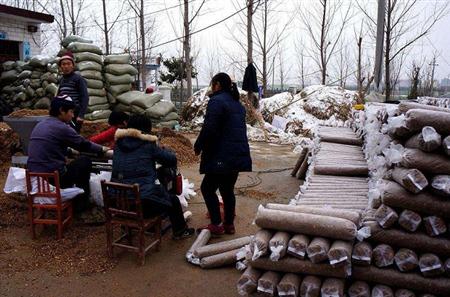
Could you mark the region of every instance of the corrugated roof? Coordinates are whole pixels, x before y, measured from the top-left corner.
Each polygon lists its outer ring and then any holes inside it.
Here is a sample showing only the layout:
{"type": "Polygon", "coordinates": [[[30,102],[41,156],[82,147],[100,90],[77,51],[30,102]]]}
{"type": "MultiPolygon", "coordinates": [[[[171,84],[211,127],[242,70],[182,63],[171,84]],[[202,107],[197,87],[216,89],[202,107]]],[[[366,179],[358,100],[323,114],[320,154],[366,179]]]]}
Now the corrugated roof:
{"type": "Polygon", "coordinates": [[[52,15],[37,12],[28,10],[0,4],[0,14],[6,14],[21,17],[38,21],[41,23],[52,23],[54,20],[54,16],[52,15]]]}

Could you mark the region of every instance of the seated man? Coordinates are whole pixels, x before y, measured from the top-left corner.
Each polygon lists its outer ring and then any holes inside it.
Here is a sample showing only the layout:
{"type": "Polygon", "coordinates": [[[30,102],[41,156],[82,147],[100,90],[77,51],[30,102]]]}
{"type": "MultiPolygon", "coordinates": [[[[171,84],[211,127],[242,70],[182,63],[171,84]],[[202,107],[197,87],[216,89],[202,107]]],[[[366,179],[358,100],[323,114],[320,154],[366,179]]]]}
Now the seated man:
{"type": "Polygon", "coordinates": [[[157,180],[156,162],[165,167],[176,167],[177,161],[175,154],[167,150],[160,148],[157,143],[157,137],[149,134],[152,128],[152,124],[150,119],[142,115],[132,115],[129,120],[127,129],[118,129],[115,136],[116,140],[116,144],[113,157],[113,164],[111,181],[120,183],[131,184],[135,183],[139,184],[144,217],[150,217],[164,213],[168,214],[172,225],[173,239],[180,239],[189,237],[194,234],[194,229],[188,227],[184,218],[182,208],[179,200],[177,196],[168,192],[157,180]]]}
{"type": "Polygon", "coordinates": [[[108,123],[110,126],[108,129],[96,135],[92,136],[89,140],[95,143],[108,146],[114,149],[115,141],[114,136],[117,129],[122,128],[126,128],[129,117],[125,112],[120,112],[114,111],[109,115],[108,123]]]}
{"type": "Polygon", "coordinates": [[[60,176],[60,184],[63,189],[75,185],[83,189],[85,193],[79,196],[74,199],[74,208],[75,212],[80,212],[86,210],[89,205],[89,182],[92,163],[88,157],[81,156],[70,163],[66,165],[66,158],[69,147],[82,152],[89,152],[103,154],[107,152],[108,148],[91,142],[79,135],[69,124],[72,120],[74,116],[75,103],[66,95],[57,96],[52,100],[50,110],[50,117],[38,123],[33,130],[29,141],[27,168],[32,172],[47,173],[51,173],[57,170],[60,176]]]}

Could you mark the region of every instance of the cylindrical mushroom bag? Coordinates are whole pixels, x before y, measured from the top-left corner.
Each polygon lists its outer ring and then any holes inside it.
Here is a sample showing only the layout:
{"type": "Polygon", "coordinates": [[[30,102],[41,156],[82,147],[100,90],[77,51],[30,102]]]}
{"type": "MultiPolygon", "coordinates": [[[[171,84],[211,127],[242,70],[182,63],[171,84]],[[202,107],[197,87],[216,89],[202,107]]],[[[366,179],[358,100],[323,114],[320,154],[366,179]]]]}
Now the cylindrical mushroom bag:
{"type": "Polygon", "coordinates": [[[268,254],[269,250],[269,242],[272,237],[273,233],[273,232],[268,230],[262,229],[257,232],[253,238],[250,244],[250,250],[252,254],[252,260],[255,260],[262,256],[268,254]]]}
{"type": "Polygon", "coordinates": [[[396,265],[400,271],[405,272],[411,271],[416,269],[418,266],[419,262],[417,254],[413,251],[409,249],[401,248],[403,249],[399,249],[395,255],[394,260],[396,265]]]}
{"type": "Polygon", "coordinates": [[[436,255],[428,253],[429,254],[424,254],[420,257],[419,262],[419,264],[420,270],[425,277],[432,277],[442,275],[444,272],[444,266],[440,259],[436,255]]]}
{"type": "Polygon", "coordinates": [[[391,227],[392,226],[397,222],[398,218],[398,217],[397,213],[393,209],[383,204],[376,210],[375,217],[378,223],[381,227],[386,229],[391,227]]]}
{"type": "Polygon", "coordinates": [[[259,278],[258,283],[257,291],[261,293],[267,294],[269,296],[275,296],[276,294],[276,289],[278,284],[281,279],[281,274],[277,272],[269,271],[267,271],[259,278]]]}
{"type": "Polygon", "coordinates": [[[439,217],[435,216],[427,216],[429,217],[424,217],[423,220],[427,234],[430,236],[437,236],[443,234],[447,232],[447,228],[445,220],[439,217]]]}
{"type": "Polygon", "coordinates": [[[269,242],[269,246],[271,254],[270,255],[270,259],[273,261],[277,261],[281,258],[285,256],[288,247],[288,243],[290,238],[291,237],[289,233],[282,231],[278,231],[274,235],[269,242]]]}
{"type": "Polygon", "coordinates": [[[310,241],[309,237],[308,237],[304,235],[297,234],[292,237],[289,242],[288,245],[287,253],[295,257],[302,259],[304,259],[306,255],[306,251],[310,241]]]}
{"type": "Polygon", "coordinates": [[[447,277],[450,277],[450,259],[447,259],[444,264],[445,274],[446,272],[447,277]]]}
{"type": "Polygon", "coordinates": [[[441,196],[448,198],[450,198],[450,175],[437,175],[432,178],[431,183],[431,188],[433,192],[441,196]]]}
{"type": "Polygon", "coordinates": [[[392,179],[402,186],[407,190],[412,193],[416,194],[423,190],[428,184],[428,180],[422,172],[415,168],[411,168],[395,167],[391,173],[392,179]]]}
{"type": "Polygon", "coordinates": [[[315,237],[308,246],[307,251],[308,258],[314,263],[319,263],[324,261],[328,258],[327,254],[330,248],[330,242],[328,239],[321,237],[315,237]]]}
{"type": "Polygon", "coordinates": [[[391,246],[384,244],[380,244],[373,249],[373,258],[374,262],[377,267],[386,267],[392,265],[394,261],[394,251],[391,246]]]}
{"type": "Polygon", "coordinates": [[[356,281],[350,286],[347,293],[348,293],[348,297],[371,297],[371,291],[370,287],[366,282],[360,281],[356,281]]]}
{"type": "Polygon", "coordinates": [[[415,293],[409,290],[405,289],[397,289],[395,293],[395,297],[416,297],[415,293]]]}
{"type": "Polygon", "coordinates": [[[377,285],[372,288],[372,297],[394,297],[394,293],[392,289],[390,287],[383,285],[377,285]]]}
{"type": "Polygon", "coordinates": [[[321,279],[317,277],[313,276],[306,276],[303,280],[300,287],[300,297],[319,297],[320,295],[320,291],[322,283],[321,279]]]}
{"type": "Polygon", "coordinates": [[[255,269],[250,266],[245,271],[238,280],[237,287],[238,292],[240,296],[248,295],[256,291],[257,287],[258,281],[262,273],[260,270],[255,269]]]}
{"type": "Polygon", "coordinates": [[[329,251],[328,252],[328,259],[330,264],[334,266],[344,265],[351,262],[352,251],[353,247],[353,243],[348,241],[335,240],[332,244],[329,251]]]}
{"type": "Polygon", "coordinates": [[[321,297],[344,297],[344,292],[345,282],[343,279],[331,278],[326,278],[322,284],[321,291],[321,297]]]}
{"type": "Polygon", "coordinates": [[[278,295],[281,297],[297,297],[299,293],[300,288],[301,278],[299,275],[291,273],[286,273],[282,278],[278,284],[277,287],[278,295]]]}
{"type": "Polygon", "coordinates": [[[421,224],[422,220],[421,216],[417,213],[413,211],[409,210],[403,210],[400,214],[398,221],[399,225],[406,230],[410,232],[415,232],[419,226],[421,224]]]}
{"type": "Polygon", "coordinates": [[[372,260],[372,256],[373,252],[372,247],[369,242],[363,241],[355,244],[353,248],[352,255],[352,263],[356,265],[364,266],[368,266],[371,264],[372,260]]]}

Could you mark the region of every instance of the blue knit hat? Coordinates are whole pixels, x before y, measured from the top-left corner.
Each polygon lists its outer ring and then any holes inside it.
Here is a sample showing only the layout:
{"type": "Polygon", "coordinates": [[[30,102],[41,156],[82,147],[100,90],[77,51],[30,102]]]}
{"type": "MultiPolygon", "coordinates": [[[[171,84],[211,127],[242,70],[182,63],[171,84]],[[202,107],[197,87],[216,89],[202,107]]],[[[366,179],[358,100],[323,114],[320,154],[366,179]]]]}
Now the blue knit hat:
{"type": "Polygon", "coordinates": [[[54,110],[58,110],[62,107],[65,107],[69,109],[74,109],[76,106],[75,102],[74,102],[70,96],[66,95],[57,95],[59,96],[55,96],[51,102],[51,109],[54,110]]]}

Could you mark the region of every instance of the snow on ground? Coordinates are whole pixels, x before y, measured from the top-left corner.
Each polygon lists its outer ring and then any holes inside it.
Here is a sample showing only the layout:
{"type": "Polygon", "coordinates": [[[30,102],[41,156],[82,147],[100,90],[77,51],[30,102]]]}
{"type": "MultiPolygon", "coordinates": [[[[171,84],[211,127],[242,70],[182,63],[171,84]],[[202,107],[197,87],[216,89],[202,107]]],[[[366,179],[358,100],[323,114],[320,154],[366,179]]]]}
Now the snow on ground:
{"type": "MultiPolygon", "coordinates": [[[[257,124],[247,127],[249,139],[255,141],[265,141],[288,144],[298,144],[306,137],[311,137],[314,133],[315,129],[318,125],[335,126],[349,126],[352,105],[356,103],[356,92],[346,90],[339,87],[331,87],[319,85],[315,85],[306,88],[294,96],[287,92],[277,94],[271,97],[260,100],[260,110],[264,120],[264,130],[257,124]],[[277,123],[273,122],[275,116],[277,123]]],[[[184,129],[199,129],[203,123],[204,115],[209,98],[207,95],[207,87],[193,94],[193,95],[188,101],[182,113],[182,117],[184,120],[182,124],[184,129]]],[[[240,90],[241,96],[245,96],[247,92],[240,90]]]]}

